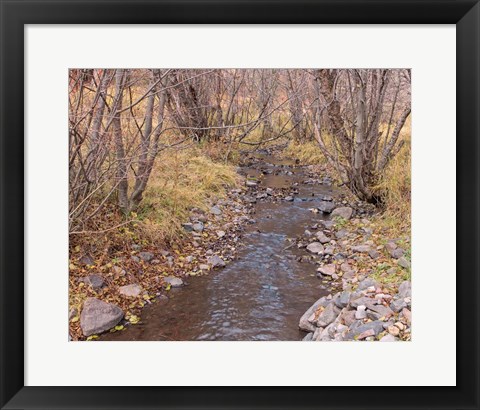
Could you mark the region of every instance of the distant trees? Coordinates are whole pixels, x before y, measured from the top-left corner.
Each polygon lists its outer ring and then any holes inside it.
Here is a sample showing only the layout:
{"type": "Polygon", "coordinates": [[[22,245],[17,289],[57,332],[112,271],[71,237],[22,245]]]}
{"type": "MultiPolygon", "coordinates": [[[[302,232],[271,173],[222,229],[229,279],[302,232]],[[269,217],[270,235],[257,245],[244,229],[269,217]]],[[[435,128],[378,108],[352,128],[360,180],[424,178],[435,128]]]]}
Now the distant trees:
{"type": "Polygon", "coordinates": [[[140,205],[159,151],[185,143],[224,144],[225,161],[234,149],[247,146],[254,147],[285,137],[298,141],[313,140],[347,186],[361,199],[377,203],[380,199],[374,188],[378,178],[402,147],[401,131],[410,113],[410,71],[383,69],[144,69],[72,69],[69,74],[69,129],[70,219],[71,229],[78,229],[101,210],[110,198],[116,198],[118,208],[127,214],[140,205]]]}

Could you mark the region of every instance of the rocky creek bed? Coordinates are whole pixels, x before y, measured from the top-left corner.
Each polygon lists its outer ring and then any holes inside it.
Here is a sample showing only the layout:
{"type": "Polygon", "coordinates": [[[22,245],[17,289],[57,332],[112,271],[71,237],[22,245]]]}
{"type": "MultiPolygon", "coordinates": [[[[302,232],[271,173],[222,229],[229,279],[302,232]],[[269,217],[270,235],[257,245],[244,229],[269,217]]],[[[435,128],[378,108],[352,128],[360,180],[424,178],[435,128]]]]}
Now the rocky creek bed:
{"type": "MultiPolygon", "coordinates": [[[[249,156],[239,171],[245,178],[245,188],[231,190],[228,199],[214,203],[208,213],[192,210],[191,219],[183,225],[189,239],[190,254],[180,258],[174,251],[137,249],[132,260],[141,266],[157,265],[152,274],[159,284],[155,294],[156,303],[151,303],[151,289],[147,291],[130,277],[118,289],[123,301],[141,301],[145,307],[138,316],[113,303],[94,296],[84,302],[78,325],[86,338],[113,329],[101,336],[100,340],[303,340],[308,341],[347,340],[386,341],[411,340],[411,289],[409,279],[409,238],[385,238],[372,221],[372,207],[349,198],[345,191],[334,186],[332,179],[312,167],[296,166],[294,162],[272,157],[268,151],[259,155],[249,156]],[[168,267],[171,274],[158,276],[158,265],[168,267]]],[[[90,287],[95,285],[95,277],[87,279],[90,287]]]]}

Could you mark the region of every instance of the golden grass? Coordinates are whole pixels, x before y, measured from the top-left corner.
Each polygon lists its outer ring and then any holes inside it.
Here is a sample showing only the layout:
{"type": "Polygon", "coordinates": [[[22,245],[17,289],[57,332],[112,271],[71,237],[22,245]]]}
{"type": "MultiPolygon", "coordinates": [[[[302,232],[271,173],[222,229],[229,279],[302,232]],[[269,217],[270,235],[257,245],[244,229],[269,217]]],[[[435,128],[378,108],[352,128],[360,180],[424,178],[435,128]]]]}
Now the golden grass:
{"type": "Polygon", "coordinates": [[[325,157],[322,153],[316,141],[309,141],[299,142],[291,141],[285,150],[283,156],[294,159],[298,159],[302,165],[319,165],[324,164],[327,162],[325,157]]]}
{"type": "Polygon", "coordinates": [[[201,153],[199,149],[191,148],[191,149],[172,152],[170,151],[159,154],[142,202],[138,211],[138,215],[141,221],[139,228],[142,236],[151,241],[170,240],[179,236],[182,232],[181,224],[187,221],[190,209],[194,207],[207,209],[209,202],[217,198],[225,197],[227,189],[236,186],[239,182],[239,178],[233,166],[215,162],[201,153]]]}
{"type": "Polygon", "coordinates": [[[375,189],[381,192],[384,200],[385,210],[378,221],[390,234],[393,237],[409,237],[411,230],[411,126],[410,119],[405,125],[402,131],[401,138],[405,141],[404,145],[398,154],[389,162],[383,175],[381,175],[379,182],[375,189]]]}

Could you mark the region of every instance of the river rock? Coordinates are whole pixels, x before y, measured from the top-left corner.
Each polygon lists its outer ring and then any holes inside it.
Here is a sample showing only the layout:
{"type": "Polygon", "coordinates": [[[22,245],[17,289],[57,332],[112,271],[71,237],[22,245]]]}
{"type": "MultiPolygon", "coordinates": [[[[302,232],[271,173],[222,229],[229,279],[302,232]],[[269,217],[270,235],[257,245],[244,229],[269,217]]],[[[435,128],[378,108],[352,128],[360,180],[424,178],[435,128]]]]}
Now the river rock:
{"type": "Polygon", "coordinates": [[[400,331],[405,330],[406,326],[402,323],[397,321],[394,325],[399,328],[400,331]]]}
{"type": "Polygon", "coordinates": [[[334,300],[335,305],[339,308],[344,308],[349,304],[351,293],[347,291],[345,291],[343,292],[337,295],[337,296],[334,300]]]}
{"type": "Polygon", "coordinates": [[[202,232],[204,229],[204,224],[202,222],[198,222],[194,224],[193,225],[193,230],[196,232],[202,232]]]}
{"type": "Polygon", "coordinates": [[[325,232],[320,231],[318,232],[317,232],[316,236],[319,242],[323,244],[330,242],[330,238],[327,237],[324,233],[325,232]]]}
{"type": "Polygon", "coordinates": [[[323,253],[324,249],[323,245],[319,242],[311,242],[306,248],[309,252],[317,254],[323,253]]]}
{"type": "Polygon", "coordinates": [[[355,311],[353,310],[349,310],[346,308],[344,308],[340,314],[338,319],[339,321],[344,323],[345,325],[349,327],[351,325],[355,322],[355,311]]]}
{"type": "Polygon", "coordinates": [[[218,216],[222,214],[222,210],[217,206],[212,206],[210,209],[210,213],[214,214],[212,215],[216,215],[218,216]]]}
{"type": "Polygon", "coordinates": [[[367,317],[373,320],[379,320],[383,318],[387,318],[391,317],[394,313],[389,307],[379,304],[381,305],[372,305],[368,306],[367,317]]]}
{"type": "Polygon", "coordinates": [[[365,280],[360,281],[357,288],[359,291],[368,289],[368,288],[373,286],[373,287],[377,288],[378,286],[376,281],[370,278],[363,279],[365,280]]]}
{"type": "Polygon", "coordinates": [[[121,308],[113,304],[104,302],[95,298],[87,298],[84,303],[80,318],[80,325],[84,336],[89,336],[95,334],[101,333],[112,328],[120,322],[124,315],[124,314],[121,308]]]}
{"type": "Polygon", "coordinates": [[[78,312],[78,309],[76,307],[72,307],[69,311],[69,322],[73,317],[77,316],[78,312]]]}
{"type": "Polygon", "coordinates": [[[390,241],[385,244],[385,248],[388,252],[390,255],[396,248],[397,250],[397,246],[395,242],[391,241],[390,241]]]}
{"type": "Polygon", "coordinates": [[[394,342],[398,340],[398,339],[391,334],[388,334],[384,336],[380,339],[380,342],[394,342]]]}
{"type": "Polygon", "coordinates": [[[312,335],[312,341],[318,341],[323,332],[324,329],[322,328],[315,328],[315,330],[312,335]]]}
{"type": "Polygon", "coordinates": [[[257,186],[257,182],[252,180],[247,180],[246,182],[246,186],[252,188],[252,187],[256,187],[257,186]]]}
{"type": "Polygon", "coordinates": [[[357,340],[361,340],[366,339],[369,341],[373,340],[372,339],[372,336],[375,336],[375,332],[374,329],[368,329],[363,332],[359,334],[356,336],[357,340]]]}
{"type": "Polygon", "coordinates": [[[336,266],[333,264],[327,264],[329,265],[325,265],[318,268],[317,271],[318,272],[323,275],[327,276],[331,276],[335,274],[336,266]]]}
{"type": "Polygon", "coordinates": [[[112,269],[113,273],[117,276],[124,276],[126,275],[126,271],[119,266],[113,266],[112,269]]]}
{"type": "Polygon", "coordinates": [[[139,254],[138,252],[138,257],[142,260],[146,262],[147,262],[151,261],[154,257],[154,254],[150,252],[140,252],[139,254]]]}
{"type": "Polygon", "coordinates": [[[319,329],[323,328],[317,328],[320,330],[318,331],[316,337],[314,334],[313,340],[318,341],[331,341],[333,338],[335,334],[335,323],[332,323],[322,330],[319,329]]]}
{"type": "Polygon", "coordinates": [[[404,254],[404,250],[401,248],[396,248],[391,254],[392,258],[398,259],[402,257],[404,254]]]}
{"type": "Polygon", "coordinates": [[[364,338],[370,336],[376,336],[381,333],[384,329],[383,328],[383,322],[379,321],[374,321],[363,324],[362,322],[358,321],[352,324],[349,328],[349,330],[345,337],[346,340],[353,340],[360,337],[364,338]]]}
{"type": "Polygon", "coordinates": [[[389,334],[395,337],[399,335],[400,330],[395,326],[389,326],[387,330],[388,330],[389,334]]]}
{"type": "Polygon", "coordinates": [[[193,230],[193,224],[191,223],[183,223],[182,226],[183,227],[185,231],[190,232],[194,231],[193,230]]]}
{"type": "Polygon", "coordinates": [[[307,334],[302,340],[303,341],[312,341],[313,333],[311,332],[307,334]]]}
{"type": "Polygon", "coordinates": [[[285,201],[290,202],[294,201],[294,198],[291,196],[286,196],[284,199],[285,201]]]}
{"type": "Polygon", "coordinates": [[[225,232],[225,231],[220,230],[216,232],[218,238],[220,238],[224,237],[226,233],[225,232]]]}
{"type": "Polygon", "coordinates": [[[408,323],[411,323],[412,316],[411,315],[411,311],[409,309],[405,308],[404,308],[401,313],[403,317],[407,320],[408,323]]]}
{"type": "Polygon", "coordinates": [[[83,282],[86,284],[90,285],[94,290],[97,290],[103,287],[104,283],[104,281],[103,277],[97,274],[91,274],[84,278],[83,277],[83,282]]]}
{"type": "Polygon", "coordinates": [[[353,209],[349,207],[341,207],[334,209],[331,215],[332,218],[336,217],[340,217],[344,219],[348,220],[352,217],[353,211],[353,209]]]}
{"type": "Polygon", "coordinates": [[[326,306],[329,302],[326,297],[322,297],[315,302],[302,316],[299,322],[299,328],[302,330],[310,332],[314,332],[316,328],[309,320],[309,319],[316,311],[320,306],[326,306]]]}
{"type": "Polygon", "coordinates": [[[319,316],[317,320],[317,326],[320,327],[325,327],[332,323],[338,317],[340,313],[340,309],[337,308],[333,302],[332,302],[328,304],[324,310],[319,316]]]}
{"type": "Polygon", "coordinates": [[[371,249],[369,245],[364,245],[366,244],[362,245],[352,246],[351,249],[353,252],[362,253],[366,253],[370,251],[371,249]]]}
{"type": "Polygon", "coordinates": [[[373,259],[377,259],[381,256],[379,252],[376,250],[372,250],[368,251],[369,256],[373,259]]]}
{"type": "Polygon", "coordinates": [[[125,296],[130,297],[138,297],[141,293],[142,292],[142,288],[137,284],[131,284],[129,285],[121,286],[119,289],[119,293],[125,296]]]}
{"type": "Polygon", "coordinates": [[[400,298],[404,298],[411,297],[411,282],[409,281],[405,281],[399,286],[398,291],[398,295],[400,298]]]}
{"type": "Polygon", "coordinates": [[[78,259],[78,262],[82,265],[88,266],[92,266],[96,264],[95,263],[93,259],[89,254],[86,254],[84,255],[78,259]]]}
{"type": "Polygon", "coordinates": [[[362,305],[369,307],[374,305],[374,300],[365,296],[359,297],[355,297],[355,295],[352,295],[350,301],[350,306],[355,309],[362,305]]]}
{"type": "Polygon", "coordinates": [[[396,313],[400,312],[402,309],[407,307],[407,304],[402,297],[399,299],[395,300],[390,304],[390,308],[396,313]]]}
{"type": "Polygon", "coordinates": [[[351,266],[348,262],[345,262],[340,265],[340,267],[341,271],[345,273],[353,271],[352,267],[351,266]]]}
{"type": "Polygon", "coordinates": [[[333,255],[335,251],[335,247],[333,246],[327,246],[324,250],[324,254],[327,255],[333,255]]]}
{"type": "Polygon", "coordinates": [[[398,265],[406,269],[410,268],[411,266],[410,262],[403,256],[401,256],[398,260],[398,265]]]}
{"type": "Polygon", "coordinates": [[[212,255],[211,257],[207,258],[207,262],[213,267],[225,267],[226,265],[225,261],[222,259],[217,255],[212,255]]]}
{"type": "Polygon", "coordinates": [[[326,213],[331,213],[335,208],[335,206],[333,202],[329,201],[320,201],[318,204],[318,209],[323,212],[326,213]]]}
{"type": "Polygon", "coordinates": [[[164,282],[168,284],[173,288],[180,287],[184,285],[183,280],[174,276],[169,276],[164,278],[164,282]]]}
{"type": "Polygon", "coordinates": [[[356,311],[355,312],[355,319],[360,320],[367,318],[366,307],[367,306],[361,305],[359,306],[358,306],[356,311]]]}

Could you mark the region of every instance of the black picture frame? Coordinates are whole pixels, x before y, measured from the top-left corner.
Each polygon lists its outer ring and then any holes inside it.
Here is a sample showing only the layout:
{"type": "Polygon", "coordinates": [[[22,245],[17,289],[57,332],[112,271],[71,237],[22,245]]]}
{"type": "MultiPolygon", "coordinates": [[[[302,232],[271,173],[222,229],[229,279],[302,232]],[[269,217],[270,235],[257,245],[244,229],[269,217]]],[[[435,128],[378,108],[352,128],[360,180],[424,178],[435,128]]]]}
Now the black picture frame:
{"type": "Polygon", "coordinates": [[[0,222],[1,310],[0,405],[2,409],[139,409],[148,408],[217,409],[295,409],[479,409],[479,240],[479,168],[480,6],[478,0],[265,0],[252,1],[178,0],[137,1],[0,0],[1,30],[1,137],[0,222]],[[456,24],[457,58],[457,134],[456,153],[457,175],[456,197],[457,249],[457,387],[162,387],[24,387],[24,83],[24,25],[29,24],[149,24],[153,23],[229,24],[456,24]]]}

